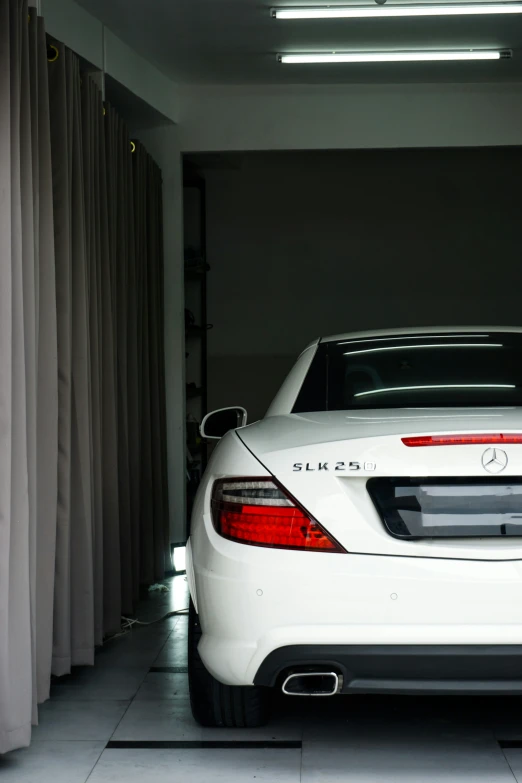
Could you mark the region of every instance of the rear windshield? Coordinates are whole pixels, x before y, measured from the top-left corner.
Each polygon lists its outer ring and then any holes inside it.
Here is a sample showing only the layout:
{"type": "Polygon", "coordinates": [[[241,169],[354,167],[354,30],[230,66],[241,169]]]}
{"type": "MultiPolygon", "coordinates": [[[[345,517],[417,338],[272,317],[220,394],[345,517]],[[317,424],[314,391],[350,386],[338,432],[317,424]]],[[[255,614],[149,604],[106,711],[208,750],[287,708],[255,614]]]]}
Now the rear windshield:
{"type": "Polygon", "coordinates": [[[459,334],[449,335],[415,335],[321,343],[318,348],[293,409],[295,413],[319,411],[411,407],[522,406],[522,335],[510,333],[495,333],[459,334]]]}

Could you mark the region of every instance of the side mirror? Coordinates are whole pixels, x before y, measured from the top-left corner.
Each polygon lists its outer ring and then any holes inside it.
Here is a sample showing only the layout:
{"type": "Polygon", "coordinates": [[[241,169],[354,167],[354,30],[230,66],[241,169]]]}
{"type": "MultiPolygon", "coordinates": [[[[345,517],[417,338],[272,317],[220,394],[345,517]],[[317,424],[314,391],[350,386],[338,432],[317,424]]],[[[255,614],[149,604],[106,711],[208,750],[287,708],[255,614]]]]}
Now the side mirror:
{"type": "Polygon", "coordinates": [[[208,439],[219,440],[229,431],[246,425],[247,421],[247,411],[243,407],[237,406],[217,410],[210,413],[205,416],[201,424],[200,433],[203,438],[208,439]]]}

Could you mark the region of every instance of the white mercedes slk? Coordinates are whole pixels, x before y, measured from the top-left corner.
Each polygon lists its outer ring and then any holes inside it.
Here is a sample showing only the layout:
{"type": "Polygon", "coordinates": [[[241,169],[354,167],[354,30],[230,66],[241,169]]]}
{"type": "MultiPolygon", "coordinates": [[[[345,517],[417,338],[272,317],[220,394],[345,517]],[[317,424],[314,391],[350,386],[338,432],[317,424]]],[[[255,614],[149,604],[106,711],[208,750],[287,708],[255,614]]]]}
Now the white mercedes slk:
{"type": "Polygon", "coordinates": [[[204,437],[222,438],[213,453],[196,499],[187,551],[187,572],[191,598],[189,625],[189,680],[193,715],[206,726],[256,726],[266,719],[271,687],[299,697],[357,693],[522,694],[522,328],[460,327],[348,334],[317,340],[301,354],[263,419],[247,427],[245,410],[231,407],[208,415],[201,426],[204,437]]]}

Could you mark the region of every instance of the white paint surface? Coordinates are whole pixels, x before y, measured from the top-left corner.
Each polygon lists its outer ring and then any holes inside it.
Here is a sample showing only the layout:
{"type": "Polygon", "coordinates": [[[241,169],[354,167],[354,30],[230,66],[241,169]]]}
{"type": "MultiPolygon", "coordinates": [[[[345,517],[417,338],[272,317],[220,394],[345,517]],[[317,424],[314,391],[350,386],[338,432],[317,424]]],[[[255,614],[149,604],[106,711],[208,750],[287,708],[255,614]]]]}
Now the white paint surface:
{"type": "MultiPolygon", "coordinates": [[[[366,488],[367,478],[397,476],[474,477],[483,475],[481,445],[419,449],[415,455],[401,443],[400,435],[411,430],[412,421],[397,421],[396,412],[386,411],[369,432],[365,424],[354,426],[343,411],[273,417],[226,435],[214,452],[195,502],[191,531],[191,553],[203,633],[198,650],[207,669],[222,682],[232,685],[251,685],[261,664],[274,650],[293,645],[330,645],[521,644],[522,550],[520,539],[508,536],[403,540],[388,534],[366,488]],[[344,553],[301,551],[244,544],[218,534],[211,511],[214,482],[224,476],[264,480],[270,473],[344,549],[344,553]],[[327,462],[346,466],[350,460],[376,462],[376,470],[316,471],[312,466],[327,462]],[[296,462],[308,464],[309,470],[295,471],[296,462]],[[391,609],[390,595],[400,596],[391,609]],[[263,589],[263,601],[258,600],[257,589],[263,589]]],[[[495,429],[497,416],[476,408],[468,408],[462,417],[434,423],[429,410],[421,412],[415,426],[432,430],[495,429]]],[[[502,410],[501,427],[520,429],[522,418],[520,410],[502,410]]],[[[510,448],[511,476],[520,475],[522,455],[514,445],[510,448]]]]}
{"type": "Polygon", "coordinates": [[[103,70],[169,120],[176,122],[179,114],[179,100],[176,85],[146,59],[138,54],[115,35],[96,18],[72,0],[42,0],[42,14],[45,18],[46,29],[49,34],[61,41],[95,67],[103,70]]]}
{"type": "Polygon", "coordinates": [[[46,32],[63,42],[75,52],[99,69],[103,69],[103,24],[94,16],[71,0],[41,0],[41,15],[45,17],[46,32]]]}
{"type": "Polygon", "coordinates": [[[186,152],[254,150],[403,148],[522,145],[522,84],[454,84],[327,86],[271,86],[183,88],[180,99],[182,104],[180,135],[181,149],[186,152]]]}

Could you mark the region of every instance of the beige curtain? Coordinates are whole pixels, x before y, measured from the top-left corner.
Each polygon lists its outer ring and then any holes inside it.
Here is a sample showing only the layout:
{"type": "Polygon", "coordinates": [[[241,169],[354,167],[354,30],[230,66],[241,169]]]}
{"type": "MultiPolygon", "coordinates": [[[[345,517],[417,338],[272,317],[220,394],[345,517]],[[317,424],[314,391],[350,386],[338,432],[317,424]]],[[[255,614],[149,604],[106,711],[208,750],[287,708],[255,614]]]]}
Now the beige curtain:
{"type": "Polygon", "coordinates": [[[73,665],[93,665],[96,647],[121,627],[121,615],[134,612],[141,585],[162,579],[168,556],[168,509],[163,348],[161,172],[140,144],[131,144],[125,125],[111,107],[104,107],[99,89],[89,75],[81,72],[79,59],[61,43],[46,39],[43,22],[24,0],[0,0],[0,753],[29,744],[32,724],[37,721],[37,704],[49,697],[50,676],[68,673],[73,665]]]}
{"type": "Polygon", "coordinates": [[[48,697],[52,640],[52,625],[56,523],[57,454],[57,364],[55,286],[46,40],[42,22],[23,0],[6,0],[0,3],[0,259],[0,737],[0,753],[29,743],[31,722],[36,718],[36,702],[48,697]]]}
{"type": "Polygon", "coordinates": [[[133,581],[133,557],[138,555],[132,527],[130,485],[128,388],[129,382],[127,371],[128,353],[128,268],[134,249],[134,229],[132,209],[132,191],[131,144],[126,127],[115,111],[107,105],[105,114],[108,231],[109,237],[110,259],[109,271],[111,279],[112,309],[114,324],[116,409],[115,418],[118,433],[117,450],[119,505],[119,532],[121,567],[120,573],[121,587],[121,606],[124,614],[132,613],[135,596],[133,581]]]}
{"type": "Polygon", "coordinates": [[[81,112],[82,118],[84,203],[87,274],[87,306],[89,326],[88,338],[90,349],[89,406],[91,417],[92,479],[91,507],[92,515],[91,534],[92,538],[93,630],[94,645],[102,644],[104,633],[103,584],[104,553],[103,530],[103,468],[102,381],[101,377],[103,352],[102,307],[102,267],[108,260],[107,228],[106,211],[102,198],[105,190],[102,186],[105,167],[103,139],[103,110],[100,92],[90,78],[81,81],[81,112]]]}
{"type": "Polygon", "coordinates": [[[59,58],[49,64],[49,79],[51,102],[51,126],[57,294],[59,403],[58,520],[57,528],[53,668],[53,673],[59,675],[69,672],[72,664],[92,664],[94,659],[93,527],[92,410],[90,390],[91,375],[88,307],[88,269],[82,138],[81,87],[79,60],[63,46],[56,44],[59,58]]]}

